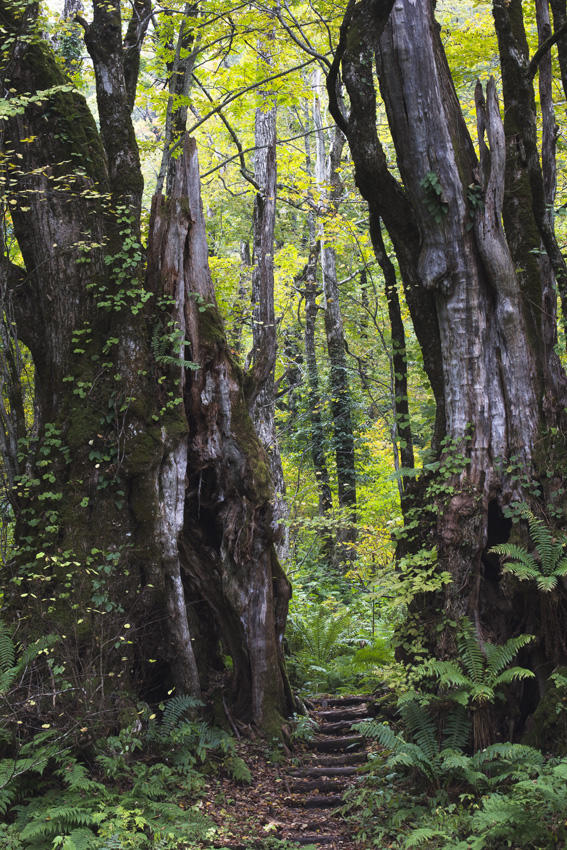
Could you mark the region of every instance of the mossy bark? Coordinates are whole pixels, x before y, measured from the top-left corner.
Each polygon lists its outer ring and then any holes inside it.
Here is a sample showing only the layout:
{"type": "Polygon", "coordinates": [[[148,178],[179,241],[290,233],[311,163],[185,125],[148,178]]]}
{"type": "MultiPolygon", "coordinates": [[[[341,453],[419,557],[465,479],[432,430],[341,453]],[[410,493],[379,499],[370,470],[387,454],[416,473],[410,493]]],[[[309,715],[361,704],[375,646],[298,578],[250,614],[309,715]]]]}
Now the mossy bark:
{"type": "MultiPolygon", "coordinates": [[[[12,613],[32,635],[47,631],[61,635],[57,653],[65,660],[80,712],[112,718],[111,692],[118,684],[131,698],[164,699],[171,687],[200,696],[201,679],[193,647],[221,637],[235,659],[235,692],[240,714],[262,726],[264,719],[287,711],[289,694],[283,668],[282,638],[290,589],[273,553],[271,522],[272,485],[268,467],[247,413],[241,375],[227,347],[209,276],[195,152],[190,146],[179,180],[190,180],[171,200],[169,216],[163,199],[156,200],[148,272],[138,234],[142,181],[129,112],[133,71],[124,67],[118,4],[100,4],[87,38],[97,74],[101,136],[82,96],[70,90],[46,95],[42,106],[31,102],[7,121],[4,139],[14,230],[26,266],[21,275],[8,266],[19,338],[28,343],[35,365],[39,430],[22,449],[27,471],[22,471],[10,496],[17,519],[18,547],[6,596],[12,613]]],[[[7,84],[19,97],[65,82],[51,53],[38,36],[19,38],[26,26],[12,19],[8,5],[0,3],[0,15],[15,34],[7,84]]],[[[205,646],[206,659],[218,656],[218,646],[205,646]]]]}

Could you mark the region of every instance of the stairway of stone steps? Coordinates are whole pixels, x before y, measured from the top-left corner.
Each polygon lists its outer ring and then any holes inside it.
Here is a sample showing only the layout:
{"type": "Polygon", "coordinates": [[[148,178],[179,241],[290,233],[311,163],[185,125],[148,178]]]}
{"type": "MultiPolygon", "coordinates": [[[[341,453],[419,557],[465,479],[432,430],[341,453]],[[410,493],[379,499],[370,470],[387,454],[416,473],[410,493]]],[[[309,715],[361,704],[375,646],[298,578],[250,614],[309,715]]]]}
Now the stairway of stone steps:
{"type": "Polygon", "coordinates": [[[372,698],[367,696],[345,696],[305,701],[311,717],[319,726],[315,735],[307,745],[309,751],[303,755],[300,764],[288,770],[285,782],[287,792],[286,807],[288,812],[287,827],[282,836],[301,845],[312,844],[338,850],[349,850],[354,847],[351,830],[341,818],[338,808],[342,805],[345,791],[356,782],[359,769],[367,760],[366,743],[364,737],[353,732],[352,725],[363,720],[372,719],[373,709],[372,698]]]}

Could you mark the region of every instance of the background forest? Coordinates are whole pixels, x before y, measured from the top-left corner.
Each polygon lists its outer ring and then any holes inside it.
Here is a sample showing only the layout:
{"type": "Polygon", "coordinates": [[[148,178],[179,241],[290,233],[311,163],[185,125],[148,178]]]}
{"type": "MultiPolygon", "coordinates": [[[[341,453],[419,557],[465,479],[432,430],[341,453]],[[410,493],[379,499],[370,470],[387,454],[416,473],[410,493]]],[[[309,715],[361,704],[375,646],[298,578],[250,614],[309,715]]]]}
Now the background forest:
{"type": "Polygon", "coordinates": [[[302,699],[317,693],[374,693],[379,717],[360,726],[380,746],[344,808],[369,846],[452,848],[559,848],[567,843],[567,611],[565,306],[567,297],[564,109],[567,86],[567,11],[562,0],[399,0],[166,3],[68,0],[62,5],[0,0],[2,55],[1,338],[0,843],[9,850],[222,847],[223,836],[199,803],[211,775],[252,782],[247,756],[261,742],[269,758],[311,734],[302,699]]]}

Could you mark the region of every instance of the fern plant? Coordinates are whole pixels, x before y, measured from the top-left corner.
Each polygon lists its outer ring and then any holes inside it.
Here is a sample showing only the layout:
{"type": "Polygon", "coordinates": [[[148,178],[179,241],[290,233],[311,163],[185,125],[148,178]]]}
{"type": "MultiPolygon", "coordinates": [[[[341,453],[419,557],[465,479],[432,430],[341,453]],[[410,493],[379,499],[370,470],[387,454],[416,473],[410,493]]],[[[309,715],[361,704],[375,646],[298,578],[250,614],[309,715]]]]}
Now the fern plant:
{"type": "Polygon", "coordinates": [[[0,675],[4,674],[14,666],[15,662],[15,647],[10,634],[8,628],[4,622],[0,620],[0,675]]]}
{"type": "Polygon", "coordinates": [[[353,653],[352,640],[357,634],[352,615],[347,611],[338,614],[327,606],[321,605],[316,608],[308,608],[305,614],[292,616],[289,622],[288,637],[289,645],[292,655],[290,666],[300,684],[309,688],[312,692],[323,688],[330,689],[338,687],[345,676],[345,671],[341,672],[339,658],[353,653]]]}
{"type": "MultiPolygon", "coordinates": [[[[376,775],[371,773],[365,785],[350,792],[350,804],[354,806],[354,822],[360,831],[358,837],[372,841],[373,846],[394,846],[403,850],[418,846],[432,850],[489,850],[506,846],[505,817],[488,826],[489,816],[480,815],[480,810],[487,808],[497,815],[486,802],[497,797],[504,798],[511,787],[513,796],[522,789],[526,795],[538,796],[537,785],[548,786],[549,767],[541,752],[526,746],[508,743],[495,744],[470,756],[457,747],[447,746],[450,739],[456,742],[466,740],[466,728],[458,731],[455,738],[446,728],[440,746],[435,736],[435,726],[430,723],[425,706],[412,699],[411,713],[405,712],[408,734],[413,729],[412,742],[380,723],[361,723],[358,727],[390,750],[384,764],[379,756],[373,761],[379,765],[376,775]],[[473,820],[478,822],[473,836],[471,816],[474,812],[473,820]],[[493,843],[491,839],[497,835],[503,843],[493,843]]],[[[518,829],[510,846],[548,848],[547,844],[524,844],[520,839],[521,833],[518,829]]],[[[465,711],[459,706],[457,727],[461,725],[465,711]]],[[[533,823],[539,814],[532,809],[528,819],[533,823]]],[[[557,807],[550,794],[549,812],[557,807]]],[[[564,801],[557,808],[558,815],[565,807],[564,801]]],[[[552,780],[558,789],[558,776],[552,780]]]]}
{"type": "MultiPolygon", "coordinates": [[[[435,789],[440,790],[447,777],[452,771],[450,757],[466,746],[470,732],[470,724],[463,708],[457,706],[447,720],[440,742],[436,723],[425,705],[411,698],[401,703],[399,712],[412,740],[406,740],[402,734],[396,733],[386,724],[372,720],[356,724],[354,728],[366,737],[377,741],[390,752],[387,763],[389,768],[417,772],[435,789]]],[[[456,772],[461,774],[461,766],[458,764],[456,772]]]]}
{"type": "Polygon", "coordinates": [[[524,547],[509,542],[492,547],[490,551],[502,556],[504,560],[502,571],[515,575],[518,579],[523,580],[535,581],[538,590],[548,593],[556,589],[559,578],[567,575],[567,557],[564,550],[567,545],[567,536],[561,535],[554,537],[549,527],[541,520],[537,518],[531,513],[526,513],[526,517],[529,522],[530,538],[535,547],[535,553],[531,553],[524,547]]]}
{"type": "Polygon", "coordinates": [[[533,678],[534,674],[526,668],[509,666],[522,648],[534,640],[533,635],[522,635],[509,639],[504,645],[496,645],[489,642],[481,643],[470,620],[464,619],[461,624],[460,631],[457,641],[459,652],[459,661],[432,659],[426,667],[438,677],[441,685],[452,688],[451,698],[465,706],[474,705],[478,706],[493,702],[497,698],[496,690],[501,686],[520,679],[533,678]]]}
{"type": "Polygon", "coordinates": [[[482,804],[476,808],[470,822],[471,832],[462,842],[445,844],[442,850],[456,850],[461,847],[479,850],[504,846],[537,848],[541,850],[555,850],[566,845],[567,837],[567,798],[565,794],[565,783],[567,779],[567,761],[563,760],[554,766],[542,761],[534,776],[522,778],[507,788],[500,789],[483,798],[482,804]]]}
{"type": "Polygon", "coordinates": [[[30,662],[37,658],[39,654],[56,643],[58,637],[54,635],[47,635],[40,638],[34,643],[26,647],[16,659],[16,648],[5,624],[0,620],[0,698],[5,697],[7,693],[13,686],[17,679],[23,672],[30,662]]]}
{"type": "Polygon", "coordinates": [[[520,666],[509,667],[519,650],[534,640],[533,635],[521,635],[509,639],[504,645],[496,645],[489,642],[481,643],[471,622],[466,618],[461,622],[460,631],[457,640],[459,651],[459,659],[455,661],[434,659],[428,662],[427,669],[437,676],[441,685],[446,688],[451,699],[473,710],[474,749],[482,749],[492,742],[492,724],[487,708],[501,694],[496,692],[503,686],[518,680],[535,677],[533,672],[520,666]]]}

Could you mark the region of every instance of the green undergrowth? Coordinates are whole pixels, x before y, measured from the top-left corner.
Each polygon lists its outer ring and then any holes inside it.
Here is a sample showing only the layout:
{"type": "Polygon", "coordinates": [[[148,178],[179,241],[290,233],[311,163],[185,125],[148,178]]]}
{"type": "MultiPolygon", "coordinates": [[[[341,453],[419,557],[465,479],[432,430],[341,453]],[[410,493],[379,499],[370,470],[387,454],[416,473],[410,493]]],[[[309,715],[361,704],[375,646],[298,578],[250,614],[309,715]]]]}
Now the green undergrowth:
{"type": "Polygon", "coordinates": [[[441,748],[421,732],[415,739],[375,757],[368,768],[369,773],[364,784],[350,795],[345,811],[352,813],[358,839],[366,841],[372,846],[404,850],[415,846],[432,850],[555,850],[566,845],[567,798],[565,794],[567,775],[567,759],[547,759],[535,748],[512,744],[495,744],[474,755],[468,755],[459,748],[441,748]]]}
{"type": "MultiPolygon", "coordinates": [[[[363,781],[350,792],[343,813],[352,818],[357,838],[371,846],[405,850],[414,847],[436,850],[550,850],[567,847],[567,758],[546,754],[534,747],[508,740],[488,721],[490,707],[504,702],[506,689],[531,674],[513,663],[524,645],[532,640],[530,635],[520,635],[499,646],[479,640],[470,621],[464,618],[457,631],[458,657],[450,662],[431,660],[413,671],[412,686],[400,689],[396,711],[390,722],[364,721],[354,727],[375,744],[363,781]]],[[[565,678],[558,674],[553,679],[562,696],[566,690],[565,678]]],[[[563,703],[559,700],[556,707],[558,722],[562,721],[563,703]]]]}
{"type": "Polygon", "coordinates": [[[40,731],[22,745],[4,735],[4,757],[0,762],[0,845],[5,850],[124,850],[207,846],[216,836],[218,829],[207,815],[203,800],[207,779],[219,774],[229,775],[237,781],[250,783],[251,775],[246,763],[237,753],[233,739],[222,731],[195,718],[199,705],[191,697],[174,697],[153,714],[148,707],[142,708],[137,722],[117,734],[100,739],[80,758],[53,729],[40,731]]]}
{"type": "Polygon", "coordinates": [[[301,693],[333,692],[340,693],[371,690],[375,686],[377,671],[393,660],[389,629],[377,617],[373,620],[371,604],[365,599],[355,598],[344,602],[331,595],[323,600],[316,595],[297,592],[291,607],[286,634],[288,654],[287,666],[292,684],[301,693]]]}

